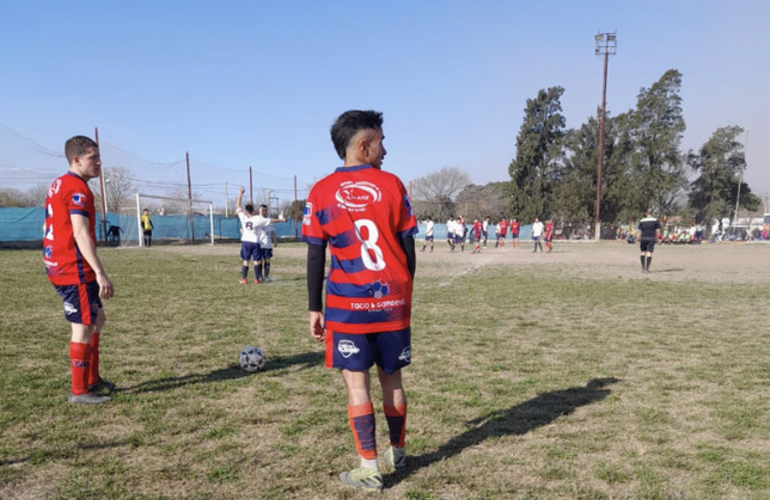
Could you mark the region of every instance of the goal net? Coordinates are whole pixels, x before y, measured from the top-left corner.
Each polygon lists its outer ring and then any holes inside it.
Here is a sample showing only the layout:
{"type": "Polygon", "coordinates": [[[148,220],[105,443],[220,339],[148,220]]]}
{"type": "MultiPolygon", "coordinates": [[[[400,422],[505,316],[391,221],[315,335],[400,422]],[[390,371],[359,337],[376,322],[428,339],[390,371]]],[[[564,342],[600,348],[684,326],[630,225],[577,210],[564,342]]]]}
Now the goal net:
{"type": "Polygon", "coordinates": [[[117,225],[111,224],[106,228],[108,245],[125,247],[132,246],[144,246],[143,231],[141,220],[142,212],[147,209],[151,218],[152,226],[152,243],[172,244],[177,243],[198,243],[205,242],[213,244],[215,240],[214,225],[213,202],[206,200],[175,198],[139,193],[135,195],[136,205],[135,216],[121,215],[117,225]]]}

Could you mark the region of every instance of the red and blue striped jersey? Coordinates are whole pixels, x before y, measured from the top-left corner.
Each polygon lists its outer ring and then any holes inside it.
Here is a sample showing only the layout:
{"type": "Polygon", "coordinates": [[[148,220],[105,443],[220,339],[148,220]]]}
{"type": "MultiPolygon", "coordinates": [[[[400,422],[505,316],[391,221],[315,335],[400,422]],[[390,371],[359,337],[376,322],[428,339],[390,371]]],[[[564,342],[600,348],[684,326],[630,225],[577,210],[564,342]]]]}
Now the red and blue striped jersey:
{"type": "Polygon", "coordinates": [[[75,173],[69,172],[55,180],[48,190],[45,205],[45,216],[43,246],[43,258],[49,280],[55,285],[67,285],[85,283],[96,279],[95,273],[81,253],[75,241],[72,223],[70,218],[72,214],[80,215],[88,218],[90,236],[95,243],[95,208],[93,195],[86,181],[75,173]]]}
{"type": "Polygon", "coordinates": [[[329,242],[332,263],[327,277],[325,319],[325,328],[343,333],[375,333],[401,330],[410,326],[412,286],[412,277],[408,269],[407,258],[400,240],[418,233],[418,229],[408,195],[401,181],[393,174],[376,169],[369,165],[342,167],[315,184],[307,200],[302,228],[302,240],[308,244],[325,246],[329,242]]]}

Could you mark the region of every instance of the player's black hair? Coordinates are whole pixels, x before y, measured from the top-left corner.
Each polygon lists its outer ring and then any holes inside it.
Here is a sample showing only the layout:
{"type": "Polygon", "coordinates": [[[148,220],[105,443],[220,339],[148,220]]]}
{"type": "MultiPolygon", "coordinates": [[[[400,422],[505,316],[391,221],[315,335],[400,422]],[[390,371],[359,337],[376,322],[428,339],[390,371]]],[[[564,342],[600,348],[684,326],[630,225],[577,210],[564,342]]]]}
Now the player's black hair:
{"type": "Polygon", "coordinates": [[[267,205],[263,204],[262,203],[259,207],[260,209],[263,208],[268,208],[267,205]]]}
{"type": "Polygon", "coordinates": [[[85,136],[74,136],[66,141],[65,146],[65,155],[69,163],[72,163],[74,157],[84,155],[88,149],[92,147],[96,148],[98,145],[95,141],[85,136]]]}
{"type": "Polygon", "coordinates": [[[350,141],[360,130],[381,130],[383,122],[382,113],[371,110],[366,111],[358,110],[350,110],[340,115],[331,128],[331,138],[336,151],[339,157],[344,160],[346,155],[346,151],[350,141]]]}
{"type": "Polygon", "coordinates": [[[254,208],[253,204],[246,204],[245,206],[245,210],[248,212],[253,214],[254,212],[254,208]]]}

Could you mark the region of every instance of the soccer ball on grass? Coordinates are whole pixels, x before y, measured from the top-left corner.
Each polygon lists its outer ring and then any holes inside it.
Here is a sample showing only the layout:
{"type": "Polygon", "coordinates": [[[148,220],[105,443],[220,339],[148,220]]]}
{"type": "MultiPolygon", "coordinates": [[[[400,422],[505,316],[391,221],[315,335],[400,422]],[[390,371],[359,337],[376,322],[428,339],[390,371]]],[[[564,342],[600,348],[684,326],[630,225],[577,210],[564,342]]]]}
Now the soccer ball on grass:
{"type": "Polygon", "coordinates": [[[265,355],[261,349],[255,346],[251,346],[243,349],[239,356],[239,364],[241,368],[247,372],[253,373],[261,370],[264,368],[266,361],[265,355]]]}

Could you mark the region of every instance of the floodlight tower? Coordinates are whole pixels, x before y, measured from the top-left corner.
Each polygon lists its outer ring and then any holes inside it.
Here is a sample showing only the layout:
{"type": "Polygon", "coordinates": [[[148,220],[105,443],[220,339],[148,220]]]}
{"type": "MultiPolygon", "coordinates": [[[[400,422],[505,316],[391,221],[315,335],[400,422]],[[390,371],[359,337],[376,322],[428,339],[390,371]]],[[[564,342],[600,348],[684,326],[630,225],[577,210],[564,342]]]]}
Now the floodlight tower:
{"type": "Polygon", "coordinates": [[[595,212],[595,239],[600,241],[600,207],[601,197],[602,175],[604,152],[605,119],[606,97],[608,66],[608,59],[610,55],[615,55],[617,47],[616,32],[611,33],[599,33],[595,35],[595,55],[604,57],[603,89],[600,122],[597,185],[597,190],[595,212]]]}

